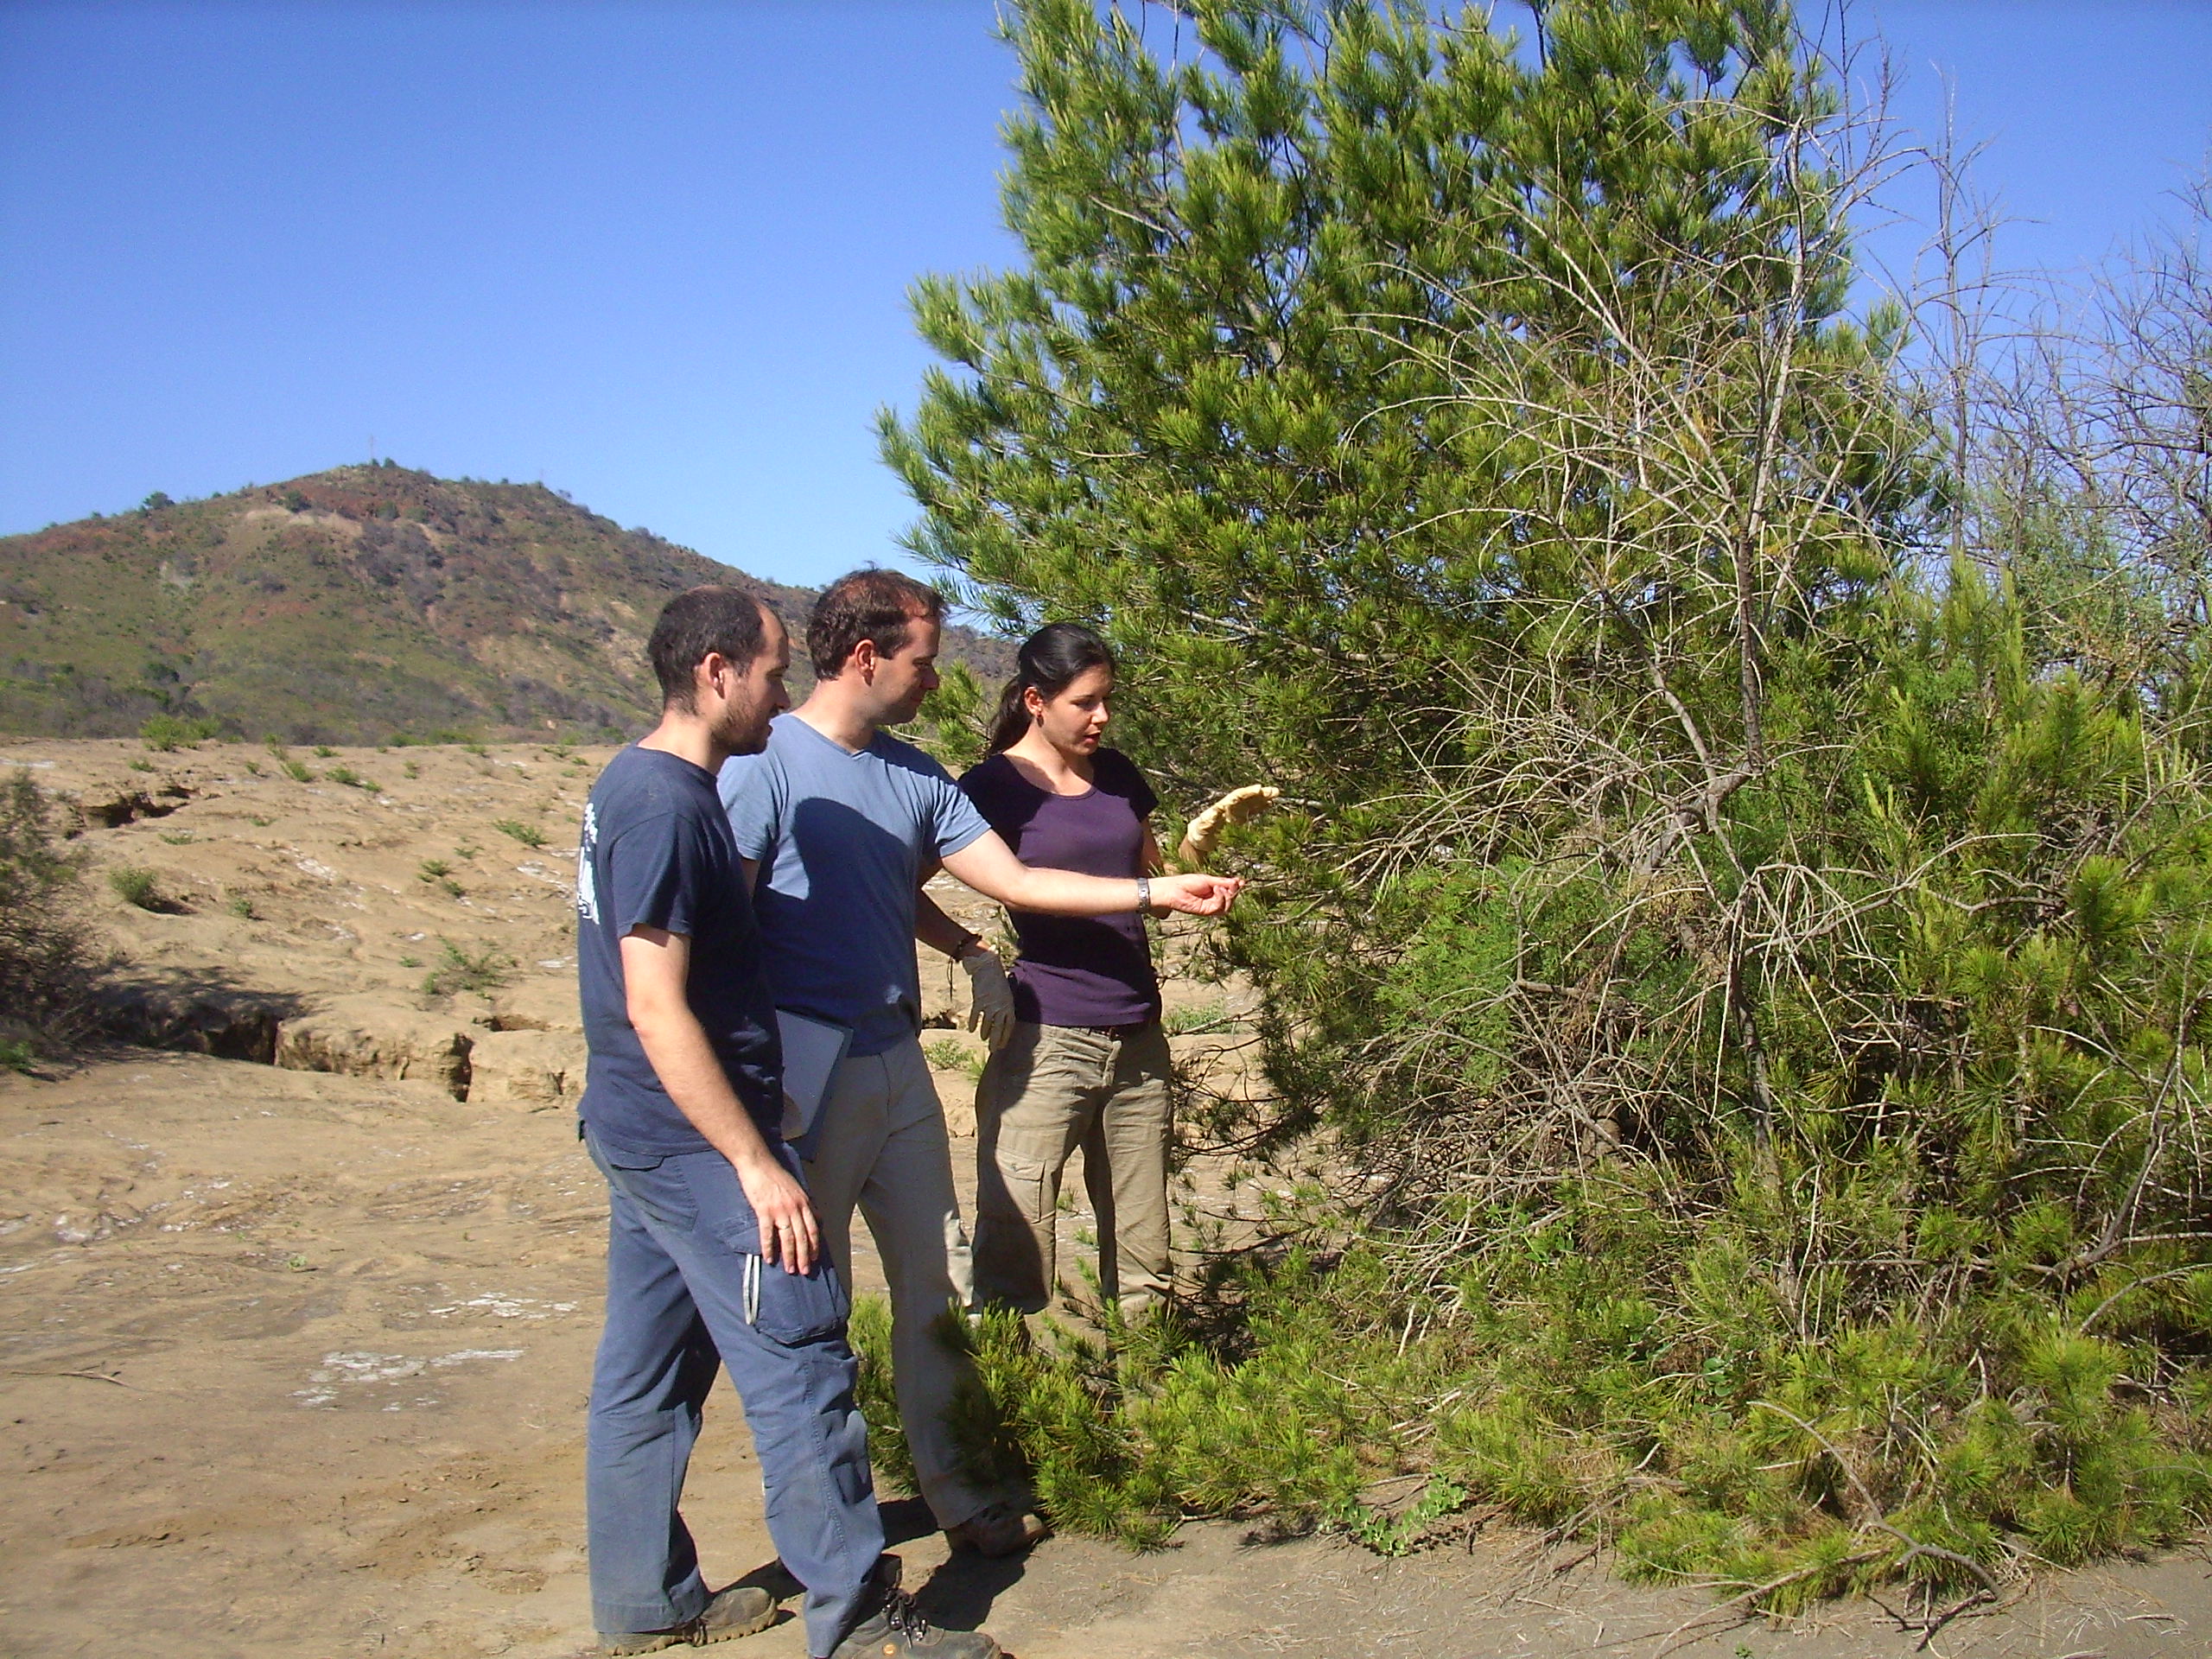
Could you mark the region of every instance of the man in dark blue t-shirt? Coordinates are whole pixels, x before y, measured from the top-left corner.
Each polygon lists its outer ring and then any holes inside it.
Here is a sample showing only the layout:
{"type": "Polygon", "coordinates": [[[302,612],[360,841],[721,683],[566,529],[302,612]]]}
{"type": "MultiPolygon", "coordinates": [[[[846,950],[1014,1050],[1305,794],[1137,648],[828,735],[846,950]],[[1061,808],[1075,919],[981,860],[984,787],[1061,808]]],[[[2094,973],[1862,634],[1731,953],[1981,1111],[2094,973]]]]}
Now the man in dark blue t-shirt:
{"type": "Polygon", "coordinates": [[[621,1655],[746,1635],[773,1621],[773,1600],[750,1585],[709,1593],[677,1503],[718,1360],[739,1389],[762,1467],[767,1526],[785,1564],[805,1587],[809,1654],[989,1659],[998,1646],[982,1634],[932,1631],[878,1566],[883,1543],[845,1331],[849,1292],[823,1254],[817,1217],[779,1131],[783,1102],[777,1022],[747,883],[715,789],[715,771],[730,754],[759,752],[785,694],[790,646],[779,620],[740,589],[702,587],[669,602],[648,646],[665,702],[658,726],[614,758],[594,785],[584,816],[577,876],[580,988],[590,1058],[580,1130],[611,1188],[607,1322],[595,1361],[588,1436],[587,1491],[593,1611],[604,1650],[621,1655]]]}

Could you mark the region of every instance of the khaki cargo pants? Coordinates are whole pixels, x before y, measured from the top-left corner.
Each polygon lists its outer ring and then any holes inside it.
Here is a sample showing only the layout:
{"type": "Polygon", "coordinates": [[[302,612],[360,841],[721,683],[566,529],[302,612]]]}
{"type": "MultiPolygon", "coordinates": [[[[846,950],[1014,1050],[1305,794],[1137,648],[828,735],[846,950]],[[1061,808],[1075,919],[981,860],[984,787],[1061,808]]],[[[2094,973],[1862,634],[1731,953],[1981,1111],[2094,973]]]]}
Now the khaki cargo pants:
{"type": "Polygon", "coordinates": [[[1156,1022],[1111,1030],[1018,1023],[1012,1039],[989,1058],[977,1091],[978,1188],[973,1261],[977,1300],[1039,1313],[1058,1288],[1054,1224],[1065,1166],[1077,1145],[1084,1147],[1087,1185],[1097,1217],[1100,1290],[1135,1321],[1166,1302],[1172,1285],[1166,1185],[1167,1151],[1172,1130],[1172,1059],[1162,1027],[1156,1022]]]}

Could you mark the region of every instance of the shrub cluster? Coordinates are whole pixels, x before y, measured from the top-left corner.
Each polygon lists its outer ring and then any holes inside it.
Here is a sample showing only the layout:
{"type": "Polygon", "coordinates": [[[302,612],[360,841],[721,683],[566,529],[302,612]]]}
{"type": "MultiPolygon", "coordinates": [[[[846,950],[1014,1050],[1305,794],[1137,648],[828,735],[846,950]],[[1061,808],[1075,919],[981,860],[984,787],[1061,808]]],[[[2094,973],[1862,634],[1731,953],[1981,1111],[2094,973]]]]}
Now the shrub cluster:
{"type": "Polygon", "coordinates": [[[221,734],[224,723],[212,717],[182,716],[164,711],[150,716],[142,724],[140,734],[147,748],[157,752],[174,752],[181,748],[188,748],[221,734]]]}
{"type": "Polygon", "coordinates": [[[1951,401],[1905,373],[1906,314],[1848,315],[1851,217],[1883,161],[1781,3],[1561,3],[1541,10],[1542,54],[1394,5],[1194,4],[1188,35],[1154,41],[1080,0],[1027,0],[1010,13],[1027,94],[1007,197],[1025,269],[918,289],[917,318],[948,365],[885,448],[925,510],[912,542],[1014,628],[1058,616],[1096,621],[1122,649],[1121,741],[1191,801],[1258,778],[1283,786],[1283,810],[1229,842],[1252,878],[1225,948],[1261,988],[1268,1094],[1190,1115],[1243,1148],[1294,1150],[1338,1181],[1338,1204],[1288,1260],[1255,1262],[1197,1337],[1165,1329],[1105,1350],[983,1326],[976,1455],[1026,1462],[1061,1522],[1148,1537],[1189,1513],[1267,1513],[1399,1547],[1465,1503],[1613,1540],[1629,1569],[1773,1605],[1897,1577],[1936,1599],[1989,1594],[2002,1572],[2172,1537],[2212,1514],[2212,1192],[2206,1190],[2212,910],[2203,382],[2212,281],[2168,283],[2145,337],[2196,356],[2103,402],[2139,424],[2032,478],[2066,423],[1986,472],[1951,401]],[[2095,471],[2130,443],[2149,461],[2126,490],[2095,471]],[[2111,603],[2060,626],[2085,583],[2111,603]]]}

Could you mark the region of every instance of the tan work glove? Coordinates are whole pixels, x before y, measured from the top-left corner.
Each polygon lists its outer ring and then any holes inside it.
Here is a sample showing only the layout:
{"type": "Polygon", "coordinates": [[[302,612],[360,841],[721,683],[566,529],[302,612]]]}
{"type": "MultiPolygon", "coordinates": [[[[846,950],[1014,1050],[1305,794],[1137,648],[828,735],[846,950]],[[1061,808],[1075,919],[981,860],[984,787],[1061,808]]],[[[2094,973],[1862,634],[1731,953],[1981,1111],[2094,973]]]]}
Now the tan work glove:
{"type": "Polygon", "coordinates": [[[982,1037],[988,1050],[995,1051],[1011,1039],[1015,1021],[1015,1011],[1010,984],[996,954],[981,948],[958,959],[970,981],[970,1002],[966,1027],[982,1037]]]}
{"type": "Polygon", "coordinates": [[[1185,862],[1201,866],[1211,857],[1216,840],[1224,825],[1245,823],[1265,810],[1279,798],[1281,790],[1271,785],[1251,785],[1231,790],[1221,797],[1190,821],[1178,852],[1185,862]]]}

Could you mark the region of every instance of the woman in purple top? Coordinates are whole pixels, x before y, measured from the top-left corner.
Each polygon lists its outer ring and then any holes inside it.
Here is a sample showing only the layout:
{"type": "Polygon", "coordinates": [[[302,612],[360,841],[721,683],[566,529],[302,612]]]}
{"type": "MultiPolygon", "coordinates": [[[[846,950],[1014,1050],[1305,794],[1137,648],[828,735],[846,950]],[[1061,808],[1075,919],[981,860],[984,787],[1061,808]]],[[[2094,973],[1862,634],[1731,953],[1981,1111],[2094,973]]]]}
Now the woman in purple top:
{"type": "MultiPolygon", "coordinates": [[[[1101,1294],[1134,1321],[1166,1301],[1171,1287],[1166,1168],[1172,1126],[1170,1052],[1160,1022],[1160,995],[1140,914],[1086,919],[1009,912],[1020,952],[1012,971],[1014,1034],[988,1058],[977,1095],[979,1184],[973,1257],[978,1300],[1040,1312],[1056,1290],[1055,1218],[1065,1164],[1079,1144],[1097,1221],[1101,1294]]],[[[1041,629],[1020,647],[1018,674],[1002,696],[987,757],[959,785],[1024,863],[1117,878],[1148,876],[1162,866],[1149,818],[1158,799],[1134,763],[1101,743],[1115,682],[1115,657],[1096,632],[1058,622],[1041,629]]]]}

